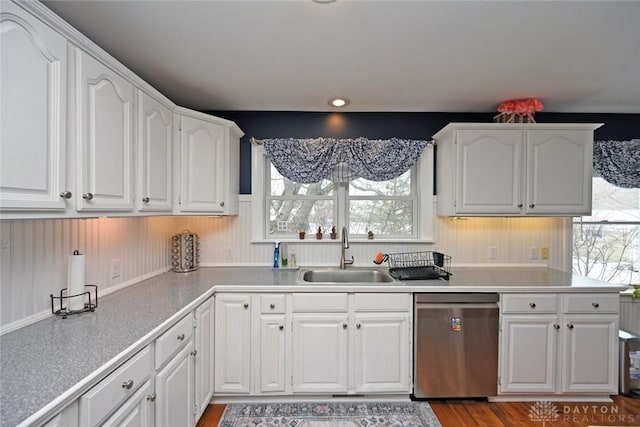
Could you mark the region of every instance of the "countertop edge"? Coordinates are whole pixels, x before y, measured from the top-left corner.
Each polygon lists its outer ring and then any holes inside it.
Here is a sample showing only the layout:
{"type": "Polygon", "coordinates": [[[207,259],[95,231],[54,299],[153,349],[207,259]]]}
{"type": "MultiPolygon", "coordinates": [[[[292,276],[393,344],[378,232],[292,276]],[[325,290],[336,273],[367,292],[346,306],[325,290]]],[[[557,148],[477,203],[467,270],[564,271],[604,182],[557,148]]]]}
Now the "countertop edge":
{"type": "Polygon", "coordinates": [[[204,302],[215,293],[215,285],[156,327],[133,344],[122,351],[95,371],[84,378],[58,397],[20,423],[17,427],[26,427],[34,425],[46,423],[54,415],[65,408],[75,400],[79,398],[87,391],[96,385],[105,378],[112,372],[152,342],[161,335],[173,325],[204,302]]]}

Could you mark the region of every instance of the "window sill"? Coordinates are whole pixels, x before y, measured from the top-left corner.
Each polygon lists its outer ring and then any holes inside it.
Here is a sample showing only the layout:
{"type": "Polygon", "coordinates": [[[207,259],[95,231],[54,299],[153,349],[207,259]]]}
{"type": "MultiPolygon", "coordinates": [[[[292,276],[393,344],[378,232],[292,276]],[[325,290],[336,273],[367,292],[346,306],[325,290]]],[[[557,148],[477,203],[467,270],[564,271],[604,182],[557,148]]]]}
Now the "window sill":
{"type": "MultiPolygon", "coordinates": [[[[395,244],[399,243],[406,244],[432,244],[436,241],[428,239],[381,239],[355,239],[349,236],[349,244],[377,244],[386,243],[395,244]]],[[[341,239],[324,239],[319,240],[314,238],[308,238],[304,239],[273,239],[251,240],[250,244],[273,244],[276,242],[286,243],[317,244],[330,244],[341,243],[341,239]]]]}

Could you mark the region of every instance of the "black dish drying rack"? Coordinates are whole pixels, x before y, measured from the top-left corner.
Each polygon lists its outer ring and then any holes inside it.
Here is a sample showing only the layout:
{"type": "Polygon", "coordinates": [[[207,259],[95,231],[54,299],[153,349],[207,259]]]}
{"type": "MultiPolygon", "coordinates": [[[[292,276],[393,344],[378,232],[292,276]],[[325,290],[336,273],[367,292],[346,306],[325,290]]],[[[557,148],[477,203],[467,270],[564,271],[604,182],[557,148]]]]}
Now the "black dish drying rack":
{"type": "Polygon", "coordinates": [[[383,261],[387,261],[389,265],[389,272],[391,276],[399,280],[417,280],[440,279],[449,280],[451,273],[451,257],[443,253],[432,251],[424,251],[420,252],[409,252],[385,254],[383,261]]]}

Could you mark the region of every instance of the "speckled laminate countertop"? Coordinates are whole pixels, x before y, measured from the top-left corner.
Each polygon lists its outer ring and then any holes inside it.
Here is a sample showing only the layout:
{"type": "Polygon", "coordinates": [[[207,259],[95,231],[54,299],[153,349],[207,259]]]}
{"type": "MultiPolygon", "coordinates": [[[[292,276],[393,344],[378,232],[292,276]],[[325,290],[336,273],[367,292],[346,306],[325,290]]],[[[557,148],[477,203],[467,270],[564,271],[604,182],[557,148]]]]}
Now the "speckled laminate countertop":
{"type": "Polygon", "coordinates": [[[408,281],[403,283],[356,285],[299,284],[297,280],[300,271],[292,270],[275,271],[265,267],[219,267],[215,268],[202,268],[194,272],[183,274],[170,272],[148,279],[99,299],[99,306],[95,312],[62,318],[53,316],[0,337],[0,426],[14,426],[24,421],[39,422],[63,408],[70,399],[78,397],[119,365],[156,338],[171,325],[191,311],[215,292],[325,292],[329,291],[356,292],[617,292],[625,288],[545,268],[453,268],[451,281],[408,281]]]}

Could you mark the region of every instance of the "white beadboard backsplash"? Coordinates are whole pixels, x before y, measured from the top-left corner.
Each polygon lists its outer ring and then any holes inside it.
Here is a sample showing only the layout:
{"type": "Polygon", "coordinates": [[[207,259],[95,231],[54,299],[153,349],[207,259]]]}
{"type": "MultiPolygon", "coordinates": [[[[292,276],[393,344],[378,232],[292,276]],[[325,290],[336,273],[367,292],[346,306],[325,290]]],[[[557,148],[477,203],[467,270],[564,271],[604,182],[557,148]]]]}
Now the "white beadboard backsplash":
{"type": "MultiPolygon", "coordinates": [[[[50,314],[50,294],[58,294],[66,285],[68,256],[76,249],[86,255],[86,278],[88,284],[97,284],[101,291],[113,290],[170,269],[170,237],[187,229],[200,236],[200,266],[236,265],[241,266],[253,265],[268,266],[272,264],[273,243],[251,243],[251,203],[249,197],[241,197],[240,215],[231,217],[192,217],[186,216],[41,220],[0,220],[1,243],[0,301],[0,333],[50,314]],[[114,259],[120,262],[120,277],[111,279],[111,264],[114,259]]],[[[371,266],[377,252],[394,252],[438,250],[451,255],[454,265],[520,265],[542,263],[554,268],[564,268],[566,249],[566,234],[567,220],[562,218],[483,218],[461,219],[436,218],[436,243],[386,243],[382,240],[359,242],[352,241],[346,255],[355,257],[355,266],[371,266]],[[534,261],[529,258],[532,247],[549,247],[550,259],[534,261]],[[489,247],[496,247],[497,258],[489,261],[489,247]]],[[[295,251],[298,265],[338,265],[340,257],[340,241],[322,241],[307,240],[288,243],[289,252],[295,251]]]]}

